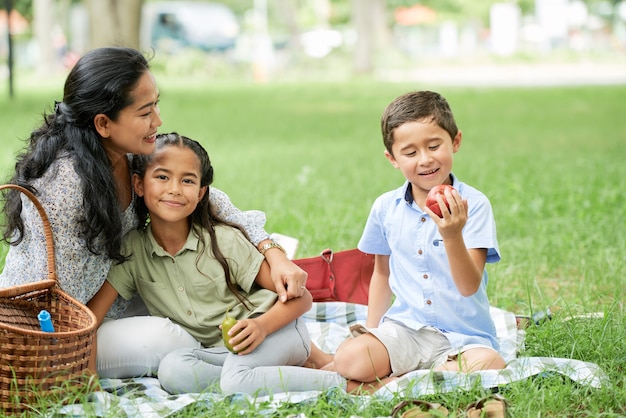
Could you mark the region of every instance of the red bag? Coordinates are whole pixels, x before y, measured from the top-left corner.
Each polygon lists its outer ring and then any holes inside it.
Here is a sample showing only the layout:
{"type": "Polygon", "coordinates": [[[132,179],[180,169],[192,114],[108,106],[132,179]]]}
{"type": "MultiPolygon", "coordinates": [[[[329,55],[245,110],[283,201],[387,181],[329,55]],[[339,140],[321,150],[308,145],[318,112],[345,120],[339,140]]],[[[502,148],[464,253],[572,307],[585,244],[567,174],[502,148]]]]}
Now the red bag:
{"type": "Polygon", "coordinates": [[[346,250],[334,253],[331,249],[325,249],[320,256],[293,260],[293,262],[308,273],[306,287],[311,293],[315,302],[330,301],[338,301],[367,304],[368,298],[369,286],[374,267],[374,255],[364,253],[357,249],[346,250]]]}

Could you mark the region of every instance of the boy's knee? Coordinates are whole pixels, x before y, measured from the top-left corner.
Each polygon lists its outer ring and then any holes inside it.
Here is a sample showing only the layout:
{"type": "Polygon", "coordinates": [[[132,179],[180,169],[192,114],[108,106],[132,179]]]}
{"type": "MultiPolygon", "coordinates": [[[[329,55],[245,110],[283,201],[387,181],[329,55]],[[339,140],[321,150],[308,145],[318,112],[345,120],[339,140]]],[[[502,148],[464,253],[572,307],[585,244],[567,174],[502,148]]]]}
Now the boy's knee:
{"type": "Polygon", "coordinates": [[[489,349],[476,349],[466,352],[463,356],[462,367],[463,371],[469,372],[481,370],[498,369],[502,369],[506,367],[506,363],[501,355],[496,351],[489,349]]]}
{"type": "Polygon", "coordinates": [[[485,365],[487,369],[502,369],[506,368],[506,363],[504,359],[499,353],[494,353],[485,363],[485,365]]]}
{"type": "Polygon", "coordinates": [[[343,376],[349,378],[354,379],[358,374],[360,367],[362,357],[365,350],[363,346],[355,344],[343,343],[337,350],[334,356],[334,367],[337,372],[343,376]]]}

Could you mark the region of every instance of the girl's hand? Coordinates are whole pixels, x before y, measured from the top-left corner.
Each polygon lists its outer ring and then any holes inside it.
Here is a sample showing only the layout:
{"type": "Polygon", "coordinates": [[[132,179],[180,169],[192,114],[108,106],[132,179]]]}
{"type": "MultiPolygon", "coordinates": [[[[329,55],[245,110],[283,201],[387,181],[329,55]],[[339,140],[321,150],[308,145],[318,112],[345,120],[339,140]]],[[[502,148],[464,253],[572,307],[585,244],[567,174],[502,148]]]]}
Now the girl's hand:
{"type": "Polygon", "coordinates": [[[442,209],[442,217],[440,217],[427,207],[425,206],[424,210],[437,225],[439,232],[444,240],[457,236],[462,233],[462,230],[466,223],[468,218],[468,204],[467,200],[463,200],[456,189],[449,190],[445,189],[444,194],[449,206],[449,211],[441,195],[436,196],[437,201],[442,209]]]}
{"type": "Polygon", "coordinates": [[[258,321],[257,318],[238,320],[236,325],[232,327],[228,334],[231,338],[229,342],[238,355],[244,355],[250,353],[263,342],[268,334],[267,330],[262,326],[261,321],[258,321]]]}

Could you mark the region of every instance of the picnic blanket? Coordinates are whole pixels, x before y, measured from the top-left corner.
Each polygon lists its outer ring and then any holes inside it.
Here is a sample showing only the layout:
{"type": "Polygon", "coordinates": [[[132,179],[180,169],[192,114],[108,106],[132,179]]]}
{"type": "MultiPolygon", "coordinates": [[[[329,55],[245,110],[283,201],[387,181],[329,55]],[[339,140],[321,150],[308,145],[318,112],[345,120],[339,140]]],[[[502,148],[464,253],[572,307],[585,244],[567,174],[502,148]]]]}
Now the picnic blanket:
{"type": "MultiPolygon", "coordinates": [[[[366,407],[368,402],[375,397],[390,398],[397,394],[409,397],[418,397],[428,394],[448,392],[460,388],[469,389],[479,385],[485,388],[494,388],[537,375],[559,373],[580,384],[597,388],[603,385],[606,376],[596,364],[572,359],[540,357],[518,357],[519,351],[523,348],[525,331],[517,327],[516,318],[513,313],[493,307],[490,311],[495,324],[502,354],[508,366],[502,370],[488,370],[469,373],[451,372],[434,372],[423,370],[411,372],[386,385],[371,396],[354,396],[354,401],[366,407]]],[[[146,377],[129,379],[102,379],[101,383],[103,391],[94,393],[88,405],[67,405],[60,410],[60,415],[84,416],[89,409],[89,416],[106,416],[149,417],[159,418],[169,416],[194,402],[202,402],[208,405],[225,400],[222,394],[212,393],[171,395],[162,390],[156,378],[146,377]]],[[[368,306],[342,302],[316,302],[304,316],[312,341],[324,351],[334,353],[339,344],[349,336],[349,326],[356,323],[365,324],[368,306]]],[[[257,398],[242,393],[228,398],[230,402],[240,402],[244,405],[257,404],[270,415],[282,402],[296,403],[313,401],[323,393],[317,391],[281,393],[257,398]]]]}

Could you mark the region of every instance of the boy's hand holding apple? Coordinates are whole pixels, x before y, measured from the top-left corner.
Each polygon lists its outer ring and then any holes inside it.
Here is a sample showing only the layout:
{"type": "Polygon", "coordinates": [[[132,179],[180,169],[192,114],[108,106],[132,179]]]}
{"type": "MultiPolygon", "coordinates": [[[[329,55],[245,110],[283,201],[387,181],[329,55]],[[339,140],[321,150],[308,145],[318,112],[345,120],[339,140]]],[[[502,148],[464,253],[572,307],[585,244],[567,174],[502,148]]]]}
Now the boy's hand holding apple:
{"type": "Polygon", "coordinates": [[[451,208],[444,193],[448,189],[451,193],[454,189],[452,186],[444,184],[433,186],[433,188],[429,191],[425,202],[425,205],[437,215],[441,218],[443,217],[442,210],[437,200],[437,195],[441,195],[444,202],[448,210],[451,208]]]}

